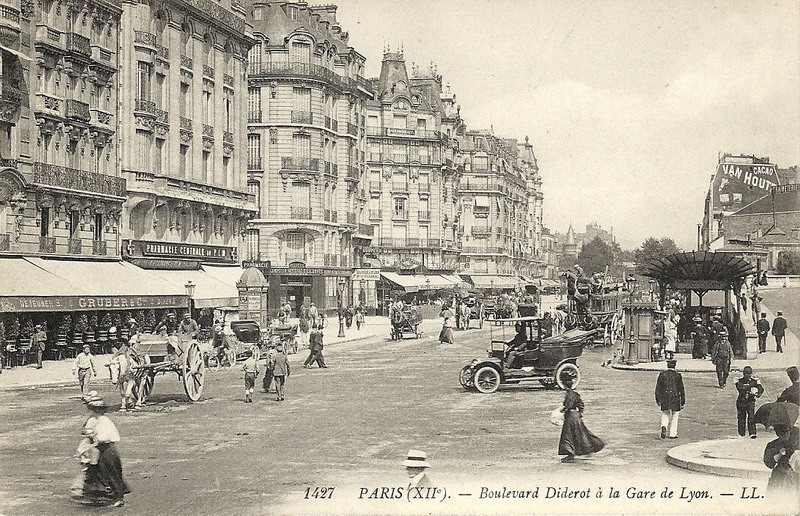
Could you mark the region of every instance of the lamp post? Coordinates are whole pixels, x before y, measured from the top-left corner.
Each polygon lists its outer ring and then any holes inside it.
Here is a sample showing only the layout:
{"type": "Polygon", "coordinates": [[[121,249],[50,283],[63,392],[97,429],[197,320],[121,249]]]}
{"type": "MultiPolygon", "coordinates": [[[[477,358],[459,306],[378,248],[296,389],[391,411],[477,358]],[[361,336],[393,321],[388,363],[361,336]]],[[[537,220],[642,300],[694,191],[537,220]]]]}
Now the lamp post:
{"type": "Polygon", "coordinates": [[[346,283],[344,279],[340,277],[338,282],[339,290],[338,288],[337,305],[338,318],[339,324],[339,328],[338,337],[341,338],[345,337],[345,325],[343,309],[343,293],[344,287],[346,283]]]}
{"type": "Polygon", "coordinates": [[[628,288],[629,294],[629,303],[633,303],[633,297],[634,293],[637,283],[637,279],[631,273],[626,279],[626,283],[628,288]]]}
{"type": "Polygon", "coordinates": [[[186,294],[189,298],[189,311],[190,315],[193,315],[193,297],[196,286],[190,279],[185,285],[186,294]]]}

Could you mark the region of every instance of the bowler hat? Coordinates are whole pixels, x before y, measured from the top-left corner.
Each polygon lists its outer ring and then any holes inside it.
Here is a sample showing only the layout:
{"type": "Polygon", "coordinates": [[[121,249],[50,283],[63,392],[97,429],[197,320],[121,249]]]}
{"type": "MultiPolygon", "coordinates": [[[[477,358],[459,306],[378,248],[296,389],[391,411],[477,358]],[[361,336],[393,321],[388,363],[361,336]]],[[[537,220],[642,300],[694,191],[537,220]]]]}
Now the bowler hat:
{"type": "Polygon", "coordinates": [[[676,367],[677,361],[675,360],[667,360],[667,366],[668,368],[673,369],[676,367]]]}
{"type": "Polygon", "coordinates": [[[408,467],[425,468],[429,468],[431,467],[427,460],[427,454],[422,451],[412,449],[408,451],[407,459],[403,462],[403,466],[408,467]]]}

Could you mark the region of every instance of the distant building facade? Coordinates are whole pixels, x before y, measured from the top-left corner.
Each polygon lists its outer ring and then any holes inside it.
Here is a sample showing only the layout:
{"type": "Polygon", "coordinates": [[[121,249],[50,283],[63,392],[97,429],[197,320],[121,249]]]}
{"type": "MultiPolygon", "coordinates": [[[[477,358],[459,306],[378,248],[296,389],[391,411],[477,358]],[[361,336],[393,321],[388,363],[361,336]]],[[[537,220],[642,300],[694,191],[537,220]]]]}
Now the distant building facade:
{"type": "Polygon", "coordinates": [[[459,242],[459,228],[456,206],[460,170],[452,158],[458,147],[457,132],[462,130],[462,122],[456,110],[454,95],[443,92],[441,76],[432,69],[409,76],[402,52],[386,52],[383,57],[380,77],[374,81],[375,99],[367,104],[369,218],[373,237],[370,253],[383,270],[411,270],[419,268],[432,272],[452,273],[458,270],[459,242]]]}
{"type": "Polygon", "coordinates": [[[373,238],[367,207],[367,193],[364,181],[366,142],[365,119],[367,102],[373,95],[364,76],[365,57],[348,45],[349,36],[336,21],[336,5],[310,6],[303,2],[255,1],[249,9],[256,41],[249,54],[247,115],[249,127],[247,149],[249,188],[257,200],[258,214],[254,221],[246,258],[260,267],[270,281],[269,306],[274,310],[280,303],[290,302],[296,315],[304,302],[308,307],[312,301],[322,310],[334,310],[340,301],[345,306],[352,301],[351,270],[362,265],[363,249],[373,238]]]}

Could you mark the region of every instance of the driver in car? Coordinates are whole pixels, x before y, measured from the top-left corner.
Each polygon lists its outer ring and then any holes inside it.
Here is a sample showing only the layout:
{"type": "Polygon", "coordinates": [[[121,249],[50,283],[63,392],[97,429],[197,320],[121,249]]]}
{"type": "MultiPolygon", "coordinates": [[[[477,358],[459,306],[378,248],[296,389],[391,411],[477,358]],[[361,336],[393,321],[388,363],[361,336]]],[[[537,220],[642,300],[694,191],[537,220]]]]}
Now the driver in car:
{"type": "Polygon", "coordinates": [[[527,346],[527,336],[525,326],[522,322],[517,322],[515,325],[516,335],[512,340],[506,343],[508,347],[506,353],[505,368],[512,368],[513,364],[518,357],[523,355],[527,346]]]}

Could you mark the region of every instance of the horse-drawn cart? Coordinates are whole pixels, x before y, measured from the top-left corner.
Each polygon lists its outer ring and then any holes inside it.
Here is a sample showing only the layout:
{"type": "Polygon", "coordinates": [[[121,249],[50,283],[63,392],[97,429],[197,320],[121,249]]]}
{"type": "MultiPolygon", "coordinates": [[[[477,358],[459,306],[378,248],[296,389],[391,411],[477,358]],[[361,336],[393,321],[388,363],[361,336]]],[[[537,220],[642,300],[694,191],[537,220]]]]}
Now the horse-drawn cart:
{"type": "Polygon", "coordinates": [[[410,334],[416,338],[420,338],[422,332],[419,328],[422,321],[422,312],[416,307],[410,307],[402,310],[392,310],[391,319],[391,328],[390,335],[392,340],[398,340],[403,339],[406,334],[410,334]]]}
{"type": "Polygon", "coordinates": [[[203,357],[198,341],[193,339],[188,340],[173,336],[153,335],[141,334],[135,346],[136,354],[144,359],[134,363],[131,368],[137,380],[136,385],[136,396],[142,403],[152,390],[156,374],[177,373],[187,396],[191,401],[197,401],[202,395],[205,369],[203,357]]]}

